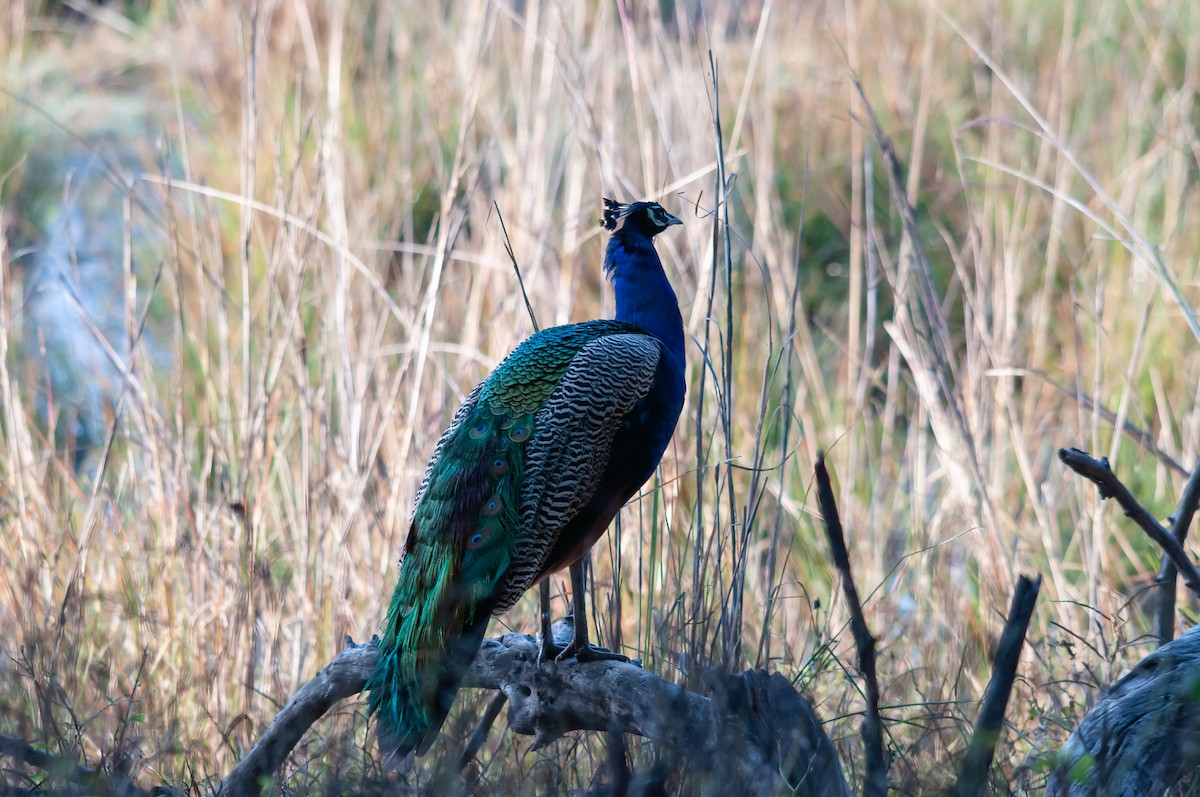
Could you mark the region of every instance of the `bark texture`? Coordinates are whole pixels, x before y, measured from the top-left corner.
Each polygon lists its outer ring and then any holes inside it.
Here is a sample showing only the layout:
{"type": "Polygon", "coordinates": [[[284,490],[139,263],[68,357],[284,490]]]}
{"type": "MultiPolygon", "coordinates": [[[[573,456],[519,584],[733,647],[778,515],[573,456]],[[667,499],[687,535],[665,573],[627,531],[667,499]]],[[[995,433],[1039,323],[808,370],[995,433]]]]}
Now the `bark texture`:
{"type": "Polygon", "coordinates": [[[1200,627],[1196,627],[1146,656],[1131,671],[1115,683],[1087,715],[1062,749],[1045,793],[1046,797],[1128,797],[1165,793],[1200,766],[1200,627]]]}
{"type": "MultiPolygon", "coordinates": [[[[484,642],[468,674],[466,686],[500,690],[507,698],[509,727],[515,732],[533,736],[538,747],[572,731],[585,730],[636,734],[658,742],[666,760],[687,768],[705,794],[796,795],[803,797],[849,797],[850,793],[835,750],[810,705],[782,675],[751,671],[735,676],[709,672],[704,680],[711,697],[684,689],[630,663],[605,661],[583,663],[573,660],[538,663],[539,644],[533,637],[511,633],[484,642]]],[[[338,701],[360,693],[375,663],[375,644],[351,644],[297,692],[246,756],[222,782],[217,794],[253,797],[261,793],[262,783],[281,766],[308,728],[338,701]]]]}

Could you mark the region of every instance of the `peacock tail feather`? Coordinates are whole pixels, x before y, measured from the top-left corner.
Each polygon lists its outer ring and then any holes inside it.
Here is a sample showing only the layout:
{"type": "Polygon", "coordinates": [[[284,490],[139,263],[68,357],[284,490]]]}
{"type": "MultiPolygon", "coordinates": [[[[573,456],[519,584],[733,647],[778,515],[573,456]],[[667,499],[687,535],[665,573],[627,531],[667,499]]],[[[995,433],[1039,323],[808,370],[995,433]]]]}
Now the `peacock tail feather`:
{"type": "Polygon", "coordinates": [[[423,755],[446,717],[457,688],[482,639],[495,602],[496,585],[509,566],[518,518],[514,501],[523,472],[521,449],[532,433],[532,417],[495,414],[490,406],[469,401],[443,438],[423,482],[406,543],[404,557],[379,644],[380,660],[368,683],[370,712],[378,714],[390,747],[402,756],[411,750],[423,755]]]}

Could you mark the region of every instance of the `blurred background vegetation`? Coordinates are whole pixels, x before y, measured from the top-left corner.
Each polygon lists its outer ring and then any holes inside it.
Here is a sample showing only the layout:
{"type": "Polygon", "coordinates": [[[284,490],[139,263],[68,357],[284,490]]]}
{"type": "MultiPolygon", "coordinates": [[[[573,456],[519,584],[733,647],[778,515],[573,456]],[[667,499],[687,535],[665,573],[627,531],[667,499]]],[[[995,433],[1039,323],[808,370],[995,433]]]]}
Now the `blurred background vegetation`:
{"type": "MultiPolygon", "coordinates": [[[[853,647],[810,488],[816,452],[827,450],[869,623],[877,636],[893,783],[904,794],[945,788],[967,739],[1017,572],[1046,577],[994,777],[999,792],[1038,793],[1055,751],[1101,689],[1147,651],[1157,551],[1054,457],[1070,444],[1103,456],[1156,514],[1167,515],[1200,451],[1198,226],[1200,5],[1172,0],[679,2],[484,0],[438,4],[197,0],[182,3],[1,0],[0,31],[0,730],[96,766],[198,790],[228,770],[292,692],[340,649],[344,635],[368,639],[383,619],[413,493],[436,438],[466,391],[533,329],[504,251],[501,213],[541,325],[610,314],[597,220],[601,197],[658,198],[686,224],[659,241],[691,337],[688,406],[659,474],[593,552],[600,636],[665,677],[694,686],[702,667],[767,667],[793,678],[813,700],[854,779],[862,768],[853,647]],[[925,261],[914,259],[853,74],[903,163],[925,261]]],[[[498,728],[465,783],[475,794],[583,789],[605,779],[603,739],[580,734],[540,751],[498,728]]],[[[379,774],[363,703],[348,702],[309,736],[280,780],[286,788],[361,790],[379,774]]],[[[416,771],[416,783],[461,744],[488,696],[465,693],[442,741],[416,771]]],[[[533,594],[492,628],[534,631],[533,594]]],[[[653,749],[630,740],[635,770],[653,761],[653,749]]]]}

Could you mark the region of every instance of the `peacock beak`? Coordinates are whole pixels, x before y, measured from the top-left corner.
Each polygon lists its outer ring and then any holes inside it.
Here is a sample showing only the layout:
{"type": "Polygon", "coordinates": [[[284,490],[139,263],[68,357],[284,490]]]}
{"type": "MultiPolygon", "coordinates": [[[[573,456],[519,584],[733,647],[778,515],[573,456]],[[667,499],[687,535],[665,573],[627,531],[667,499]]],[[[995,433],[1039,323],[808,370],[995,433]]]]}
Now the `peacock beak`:
{"type": "Polygon", "coordinates": [[[669,213],[665,213],[666,217],[666,224],[668,227],[674,225],[682,225],[683,221],[679,218],[669,213]]]}

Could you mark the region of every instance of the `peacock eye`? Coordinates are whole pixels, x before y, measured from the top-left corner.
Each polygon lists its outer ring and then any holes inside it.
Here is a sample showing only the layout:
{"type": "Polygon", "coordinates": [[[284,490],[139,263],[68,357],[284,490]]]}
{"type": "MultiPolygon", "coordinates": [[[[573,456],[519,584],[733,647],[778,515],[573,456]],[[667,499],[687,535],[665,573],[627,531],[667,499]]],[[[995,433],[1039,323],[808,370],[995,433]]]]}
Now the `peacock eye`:
{"type": "Polygon", "coordinates": [[[518,425],[509,432],[510,439],[515,443],[521,443],[528,439],[530,435],[530,428],[526,425],[518,425]]]}
{"type": "Polygon", "coordinates": [[[499,513],[501,507],[501,503],[499,497],[493,497],[485,503],[482,513],[484,516],[493,517],[499,513]]]}
{"type": "Polygon", "coordinates": [[[508,465],[507,461],[501,458],[497,457],[491,463],[489,467],[489,472],[494,476],[502,476],[508,471],[508,465]]]}
{"type": "Polygon", "coordinates": [[[486,535],[481,531],[477,531],[469,540],[469,546],[473,548],[477,547],[485,541],[486,535]]]}
{"type": "Polygon", "coordinates": [[[470,435],[472,439],[479,439],[488,433],[488,424],[485,422],[480,422],[470,429],[470,435]]]}

